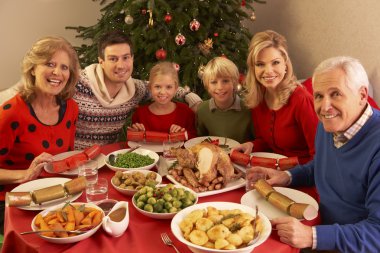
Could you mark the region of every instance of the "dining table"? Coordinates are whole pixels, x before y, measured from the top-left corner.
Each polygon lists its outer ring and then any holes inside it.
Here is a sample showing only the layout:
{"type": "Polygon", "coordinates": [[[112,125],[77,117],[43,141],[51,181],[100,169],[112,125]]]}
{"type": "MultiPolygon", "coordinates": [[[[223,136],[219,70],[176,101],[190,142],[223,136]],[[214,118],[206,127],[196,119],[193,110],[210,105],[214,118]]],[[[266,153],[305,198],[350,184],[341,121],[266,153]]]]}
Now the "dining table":
{"type": "MultiPolygon", "coordinates": [[[[107,178],[109,185],[108,198],[120,201],[125,201],[129,202],[129,212],[130,220],[128,228],[122,236],[118,237],[113,237],[109,235],[101,228],[92,236],[84,240],[75,243],[63,244],[58,244],[47,242],[36,234],[20,235],[21,232],[31,230],[31,223],[33,219],[40,211],[24,210],[14,207],[6,206],[5,211],[4,240],[2,248],[2,253],[32,253],[39,252],[43,253],[76,252],[99,252],[116,253],[125,252],[142,253],[149,252],[162,253],[175,252],[173,248],[164,244],[161,238],[161,233],[167,233],[175,245],[181,253],[191,253],[190,249],[184,244],[177,240],[171,231],[171,220],[154,219],[141,214],[132,204],[132,197],[124,195],[116,190],[111,184],[111,179],[115,173],[106,166],[104,166],[98,170],[99,177],[107,178]]],[[[274,229],[268,239],[262,244],[255,248],[252,252],[257,253],[269,253],[273,252],[280,253],[297,253],[301,249],[294,248],[280,241],[276,231],[274,229]]],[[[213,202],[218,201],[240,203],[240,199],[245,193],[245,187],[218,194],[200,197],[197,203],[213,202]]],[[[126,143],[115,143],[102,146],[102,153],[106,155],[114,151],[121,149],[126,148],[126,143]]],[[[298,189],[314,197],[317,197],[313,188],[298,189]]],[[[316,219],[309,221],[303,221],[304,224],[311,225],[315,225],[320,223],[320,215],[316,219]]],[[[57,175],[47,173],[44,170],[40,177],[57,177],[57,175]]],[[[75,202],[86,202],[85,192],[75,202]]],[[[169,183],[166,178],[163,181],[169,183]]]]}

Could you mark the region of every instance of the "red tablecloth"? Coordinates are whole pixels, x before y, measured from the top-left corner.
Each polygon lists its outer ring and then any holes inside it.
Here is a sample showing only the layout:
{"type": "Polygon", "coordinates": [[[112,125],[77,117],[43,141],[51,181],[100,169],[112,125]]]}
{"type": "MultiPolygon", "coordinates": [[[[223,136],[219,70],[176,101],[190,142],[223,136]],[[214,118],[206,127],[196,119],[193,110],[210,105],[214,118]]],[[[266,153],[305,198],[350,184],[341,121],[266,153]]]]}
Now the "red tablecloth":
{"type": "MultiPolygon", "coordinates": [[[[183,253],[190,253],[191,251],[182,243],[176,240],[170,229],[170,220],[159,220],[150,218],[141,214],[135,209],[131,203],[131,197],[126,196],[118,192],[109,184],[109,199],[123,200],[130,202],[129,208],[130,220],[129,226],[127,230],[121,237],[115,238],[110,236],[100,228],[94,235],[87,239],[73,244],[56,244],[47,242],[34,234],[21,236],[19,232],[31,230],[31,221],[39,211],[29,211],[23,210],[13,207],[6,207],[5,212],[5,222],[4,241],[2,249],[2,253],[22,253],[45,252],[49,253],[64,252],[98,252],[119,253],[124,251],[136,253],[151,252],[160,253],[175,252],[163,243],[160,237],[160,233],[164,232],[168,233],[179,250],[183,253]]],[[[286,253],[299,252],[299,250],[280,242],[275,230],[265,243],[256,248],[253,252],[268,253],[274,252],[279,253],[286,253]]],[[[242,188],[236,190],[216,195],[199,198],[199,203],[217,201],[226,201],[240,203],[240,198],[246,191],[242,188]]],[[[115,173],[106,167],[99,169],[99,177],[103,177],[108,178],[108,182],[115,173]]],[[[103,147],[103,153],[105,154],[124,147],[120,144],[111,144],[103,147]]],[[[76,201],[85,202],[85,195],[84,194],[76,201]]],[[[43,174],[42,176],[55,176],[43,174]]],[[[312,223],[316,223],[319,221],[313,221],[312,223]]]]}

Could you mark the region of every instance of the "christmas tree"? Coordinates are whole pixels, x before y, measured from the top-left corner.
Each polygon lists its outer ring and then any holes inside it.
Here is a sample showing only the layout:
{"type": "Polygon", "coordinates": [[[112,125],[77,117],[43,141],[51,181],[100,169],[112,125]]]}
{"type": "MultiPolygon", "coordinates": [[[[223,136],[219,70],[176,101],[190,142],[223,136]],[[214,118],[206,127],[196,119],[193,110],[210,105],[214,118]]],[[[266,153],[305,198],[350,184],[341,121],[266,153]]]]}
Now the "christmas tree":
{"type": "MultiPolygon", "coordinates": [[[[70,29],[75,29],[78,33],[77,37],[92,40],[91,44],[84,44],[76,48],[83,68],[97,61],[97,41],[103,34],[112,30],[121,30],[130,36],[134,48],[134,69],[133,78],[147,80],[150,68],[158,61],[166,60],[174,62],[179,69],[179,75],[182,86],[186,86],[203,97],[207,96],[200,78],[203,66],[210,60],[217,56],[225,56],[234,62],[243,74],[246,68],[246,59],[248,47],[251,36],[247,28],[242,25],[242,21],[255,19],[253,2],[264,3],[260,0],[133,0],[115,0],[101,9],[102,16],[98,23],[89,27],[66,27],[70,29]]],[[[106,0],[101,0],[100,5],[106,4],[106,0]]]]}

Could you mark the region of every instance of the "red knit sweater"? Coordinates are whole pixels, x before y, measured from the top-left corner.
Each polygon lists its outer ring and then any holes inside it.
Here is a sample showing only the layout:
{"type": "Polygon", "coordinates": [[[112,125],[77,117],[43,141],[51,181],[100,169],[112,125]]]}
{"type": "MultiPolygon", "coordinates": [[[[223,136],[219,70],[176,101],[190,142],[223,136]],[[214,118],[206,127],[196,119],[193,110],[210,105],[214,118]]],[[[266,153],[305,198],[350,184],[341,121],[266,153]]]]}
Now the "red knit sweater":
{"type": "Polygon", "coordinates": [[[143,124],[146,130],[151,131],[156,131],[169,133],[170,127],[173,123],[186,129],[189,139],[196,137],[195,122],[195,115],[193,111],[184,103],[176,102],[176,109],[171,113],[163,115],[156,115],[152,113],[149,109],[149,105],[139,106],[136,110],[132,117],[132,123],[139,123],[143,124]]]}
{"type": "Polygon", "coordinates": [[[287,104],[278,110],[272,110],[268,108],[265,101],[259,104],[256,108],[252,109],[252,116],[255,129],[255,136],[253,152],[268,151],[284,155],[290,157],[297,156],[301,165],[312,160],[315,152],[314,141],[318,120],[313,107],[313,99],[306,89],[300,86],[296,88],[290,97],[287,104]]]}

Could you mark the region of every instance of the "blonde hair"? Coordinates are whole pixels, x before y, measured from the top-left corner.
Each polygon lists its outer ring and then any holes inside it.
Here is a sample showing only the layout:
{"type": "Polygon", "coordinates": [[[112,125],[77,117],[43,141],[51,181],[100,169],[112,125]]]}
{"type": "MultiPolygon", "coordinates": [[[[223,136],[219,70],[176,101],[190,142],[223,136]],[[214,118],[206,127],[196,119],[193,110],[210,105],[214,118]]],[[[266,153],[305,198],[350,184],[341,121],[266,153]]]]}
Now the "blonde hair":
{"type": "Polygon", "coordinates": [[[47,63],[53,56],[57,51],[62,50],[68,54],[70,60],[70,64],[69,69],[70,75],[66,85],[64,88],[57,96],[59,99],[66,100],[72,97],[75,91],[75,86],[79,78],[79,69],[80,67],[78,57],[76,52],[70,43],[62,37],[58,37],[48,36],[41,39],[37,41],[27,53],[24,57],[22,64],[22,74],[24,86],[20,88],[20,95],[28,102],[35,100],[36,84],[35,85],[36,78],[32,73],[34,70],[35,66],[47,63]]]}
{"type": "Polygon", "coordinates": [[[170,62],[159,62],[151,68],[149,78],[149,87],[153,84],[154,80],[159,76],[166,75],[170,76],[174,81],[176,87],[180,86],[179,85],[179,80],[178,73],[174,66],[174,63],[170,62]]]}
{"type": "Polygon", "coordinates": [[[262,32],[256,33],[252,39],[249,46],[249,51],[247,60],[248,70],[247,76],[245,82],[246,89],[245,100],[244,100],[247,107],[252,108],[256,107],[264,99],[265,89],[263,85],[256,79],[255,72],[255,68],[256,60],[258,55],[263,49],[272,47],[279,50],[285,61],[286,67],[286,71],[285,75],[283,79],[279,85],[280,93],[280,101],[283,106],[287,103],[290,96],[298,84],[295,77],[291,61],[288,55],[288,50],[286,38],[281,35],[271,30],[267,30],[262,32]]]}
{"type": "Polygon", "coordinates": [[[204,69],[203,75],[202,76],[202,80],[205,87],[207,90],[211,80],[212,80],[219,77],[221,78],[226,77],[231,78],[232,81],[235,89],[236,90],[238,84],[239,78],[239,71],[236,65],[230,60],[224,57],[216,57],[214,58],[208,62],[204,69]]]}

